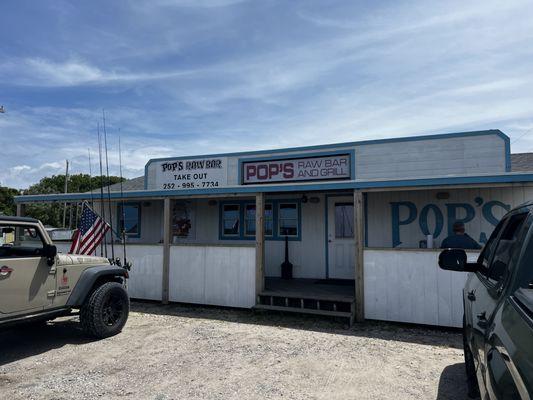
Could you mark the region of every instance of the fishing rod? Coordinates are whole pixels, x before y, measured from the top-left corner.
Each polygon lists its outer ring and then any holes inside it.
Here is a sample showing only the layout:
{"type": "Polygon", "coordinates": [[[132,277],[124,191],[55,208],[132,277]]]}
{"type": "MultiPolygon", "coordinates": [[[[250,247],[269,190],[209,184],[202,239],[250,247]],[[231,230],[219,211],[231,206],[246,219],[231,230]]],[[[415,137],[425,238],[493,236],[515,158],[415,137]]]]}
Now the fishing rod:
{"type": "Polygon", "coordinates": [[[121,139],[119,134],[118,142],[119,152],[119,158],[120,180],[120,193],[121,203],[122,225],[119,227],[121,234],[123,246],[123,255],[124,261],[123,266],[127,266],[126,246],[125,223],[125,213],[123,191],[123,179],[122,168],[121,145],[121,139]]]}
{"type": "MultiPolygon", "coordinates": [[[[90,179],[89,180],[89,184],[91,204],[91,209],[94,209],[93,187],[92,182],[92,168],[91,155],[90,148],[87,148],[88,152],[89,168],[89,175],[90,179]]],[[[94,251],[96,255],[96,247],[94,250],[94,251]]],[[[83,211],[83,203],[82,205],[82,213],[83,211]]]]}
{"type": "Polygon", "coordinates": [[[102,112],[103,120],[103,130],[104,134],[105,152],[106,169],[107,181],[107,195],[108,199],[109,221],[111,233],[111,259],[115,260],[114,250],[113,229],[112,207],[111,204],[110,186],[109,169],[108,156],[107,137],[106,126],[105,111],[103,108],[102,112]]]}
{"type": "Polygon", "coordinates": [[[89,173],[90,181],[89,179],[90,192],[91,204],[91,208],[94,208],[93,188],[92,185],[92,168],[91,157],[90,148],[88,148],[89,169],[89,173]]]}
{"type": "MultiPolygon", "coordinates": [[[[100,127],[99,122],[97,123],[98,137],[99,156],[100,176],[100,200],[102,217],[104,224],[106,220],[105,215],[104,192],[103,191],[104,182],[103,177],[102,154],[102,141],[100,131],[100,127]]],[[[103,234],[103,241],[101,242],[100,249],[101,256],[105,255],[102,249],[102,243],[104,244],[105,254],[106,259],[107,257],[107,238],[106,240],[107,235],[103,234]]]]}

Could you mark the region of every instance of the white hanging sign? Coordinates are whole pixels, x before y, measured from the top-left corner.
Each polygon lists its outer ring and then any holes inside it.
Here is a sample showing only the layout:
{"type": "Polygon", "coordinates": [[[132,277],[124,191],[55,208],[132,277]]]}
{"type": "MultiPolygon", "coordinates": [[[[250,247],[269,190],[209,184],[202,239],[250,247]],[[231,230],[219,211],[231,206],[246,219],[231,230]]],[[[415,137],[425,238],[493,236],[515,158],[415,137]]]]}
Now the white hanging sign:
{"type": "Polygon", "coordinates": [[[156,189],[171,190],[203,189],[221,187],[227,186],[227,158],[223,157],[215,157],[217,158],[194,159],[182,159],[157,162],[155,166],[156,172],[155,177],[156,189]]]}

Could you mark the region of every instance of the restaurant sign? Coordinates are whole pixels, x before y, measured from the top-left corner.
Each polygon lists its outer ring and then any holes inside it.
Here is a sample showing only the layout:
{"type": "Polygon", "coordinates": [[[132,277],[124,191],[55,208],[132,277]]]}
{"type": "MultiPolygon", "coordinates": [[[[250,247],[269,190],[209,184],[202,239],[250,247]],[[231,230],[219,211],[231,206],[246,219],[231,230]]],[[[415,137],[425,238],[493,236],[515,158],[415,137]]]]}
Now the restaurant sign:
{"type": "Polygon", "coordinates": [[[183,159],[171,160],[159,162],[156,166],[156,171],[155,180],[157,189],[171,190],[192,189],[203,189],[227,186],[227,158],[223,157],[217,158],[193,159],[183,159]]]}
{"type": "Polygon", "coordinates": [[[351,161],[349,153],[336,155],[272,160],[248,161],[242,162],[242,184],[277,183],[282,182],[309,181],[326,180],[347,179],[351,179],[351,161]]]}

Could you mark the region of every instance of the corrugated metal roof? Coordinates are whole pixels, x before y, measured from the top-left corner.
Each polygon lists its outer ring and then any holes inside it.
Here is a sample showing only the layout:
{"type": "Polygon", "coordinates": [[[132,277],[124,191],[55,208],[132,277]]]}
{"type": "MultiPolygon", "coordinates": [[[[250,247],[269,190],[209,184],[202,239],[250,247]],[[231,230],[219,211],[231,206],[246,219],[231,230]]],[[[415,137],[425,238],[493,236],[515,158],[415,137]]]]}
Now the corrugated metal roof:
{"type": "Polygon", "coordinates": [[[533,153],[519,153],[511,154],[511,172],[529,171],[533,171],[533,153]]]}

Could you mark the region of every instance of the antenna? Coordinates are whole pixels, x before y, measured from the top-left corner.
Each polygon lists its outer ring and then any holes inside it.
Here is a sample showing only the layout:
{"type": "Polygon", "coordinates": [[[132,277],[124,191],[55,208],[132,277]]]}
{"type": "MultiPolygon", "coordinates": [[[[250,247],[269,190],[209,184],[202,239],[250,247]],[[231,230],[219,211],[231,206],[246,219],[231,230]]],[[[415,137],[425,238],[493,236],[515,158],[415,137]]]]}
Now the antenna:
{"type": "Polygon", "coordinates": [[[124,261],[123,265],[127,267],[126,246],[125,223],[124,197],[123,196],[123,179],[122,168],[121,145],[121,139],[119,134],[119,140],[118,144],[119,148],[119,157],[120,179],[120,193],[121,203],[122,225],[119,227],[121,234],[123,246],[123,255],[124,261]]]}
{"type": "MultiPolygon", "coordinates": [[[[102,140],[101,138],[99,122],[97,124],[98,137],[99,155],[100,177],[100,199],[102,218],[105,223],[105,212],[104,195],[103,188],[104,184],[103,177],[102,154],[102,140]]],[[[103,241],[105,252],[105,256],[107,259],[107,238],[106,240],[107,235],[104,235],[103,240],[100,245],[100,252],[102,257],[104,255],[102,247],[102,243],[103,241]]]]}
{"type": "Polygon", "coordinates": [[[103,129],[104,133],[105,151],[106,168],[107,182],[107,190],[108,202],[109,216],[109,220],[111,235],[111,256],[114,261],[115,259],[114,250],[113,229],[111,201],[110,190],[109,168],[108,159],[107,135],[106,128],[105,111],[103,108],[102,112],[103,118],[103,129]]]}
{"type": "MultiPolygon", "coordinates": [[[[64,187],[64,193],[67,193],[68,191],[68,178],[69,162],[67,159],[66,162],[65,178],[64,187]]],[[[63,228],[66,228],[66,217],[67,207],[67,203],[65,200],[64,204],[63,215],[63,228]]],[[[70,220],[69,223],[70,225],[70,220]]]]}

